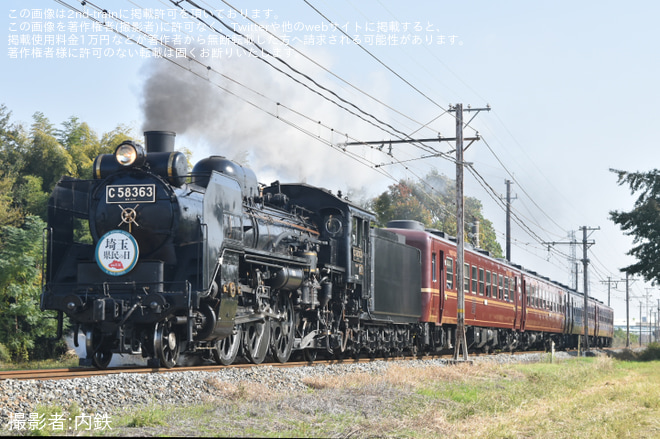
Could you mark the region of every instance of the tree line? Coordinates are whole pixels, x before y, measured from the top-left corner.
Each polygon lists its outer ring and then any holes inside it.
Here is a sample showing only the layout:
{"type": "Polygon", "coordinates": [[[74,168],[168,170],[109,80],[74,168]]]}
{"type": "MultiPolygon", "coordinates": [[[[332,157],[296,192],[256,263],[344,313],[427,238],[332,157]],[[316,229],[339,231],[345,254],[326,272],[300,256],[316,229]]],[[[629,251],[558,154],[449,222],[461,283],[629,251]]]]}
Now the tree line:
{"type": "Polygon", "coordinates": [[[127,126],[121,125],[99,137],[87,124],[73,116],[56,128],[43,113],[38,112],[33,115],[32,124],[28,127],[11,121],[11,113],[5,105],[0,105],[0,360],[25,361],[29,359],[49,358],[66,350],[65,343],[50,340],[56,333],[56,323],[54,314],[40,312],[39,305],[42,276],[42,237],[46,222],[48,196],[62,175],[91,179],[93,160],[98,154],[109,153],[122,141],[131,138],[131,131],[127,126]]]}

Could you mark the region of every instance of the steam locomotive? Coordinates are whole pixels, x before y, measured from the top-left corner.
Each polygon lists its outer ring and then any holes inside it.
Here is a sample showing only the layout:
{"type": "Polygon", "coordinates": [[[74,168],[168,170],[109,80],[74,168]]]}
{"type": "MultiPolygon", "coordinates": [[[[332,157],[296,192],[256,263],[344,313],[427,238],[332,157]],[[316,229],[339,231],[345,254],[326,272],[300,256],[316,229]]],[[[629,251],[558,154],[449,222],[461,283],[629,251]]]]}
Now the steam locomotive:
{"type": "Polygon", "coordinates": [[[112,154],[99,155],[94,161],[92,181],[62,177],[49,198],[45,280],[40,309],[58,311],[58,336],[62,337],[65,314],[71,323],[76,345],[81,331],[85,336],[86,355],[79,363],[105,369],[115,354],[142,354],[151,366],[172,368],[183,354],[198,355],[227,366],[240,357],[257,364],[269,359],[286,363],[295,351],[311,362],[320,353],[341,356],[438,352],[452,347],[456,334],[456,283],[465,281],[467,338],[472,349],[524,349],[555,342],[564,348],[576,345],[587,323],[591,344],[608,345],[612,337],[612,309],[592,299],[588,310],[582,309],[579,293],[478,251],[466,251],[466,279],[454,279],[456,248],[451,238],[410,221],[396,223],[385,229],[373,228],[374,214],[327,190],[304,184],[259,185],[253,171],[217,155],[200,160],[189,174],[186,156],[174,150],[175,133],[164,131],[145,132],[146,149],[132,140],[121,143],[112,154]],[[93,243],[79,237],[81,225],[88,226],[93,243]]]}

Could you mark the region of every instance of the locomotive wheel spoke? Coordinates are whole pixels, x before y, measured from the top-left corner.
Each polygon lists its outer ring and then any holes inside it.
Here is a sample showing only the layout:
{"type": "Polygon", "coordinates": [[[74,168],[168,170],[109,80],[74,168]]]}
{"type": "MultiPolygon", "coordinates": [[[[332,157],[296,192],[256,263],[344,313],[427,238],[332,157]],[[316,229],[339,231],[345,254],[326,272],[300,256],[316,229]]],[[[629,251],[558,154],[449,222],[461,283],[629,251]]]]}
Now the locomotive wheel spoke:
{"type": "Polygon", "coordinates": [[[173,368],[178,359],[180,351],[180,346],[178,337],[172,326],[171,321],[164,321],[156,324],[154,335],[154,348],[155,354],[160,361],[161,365],[167,368],[173,368]]]}
{"type": "Polygon", "coordinates": [[[270,322],[254,322],[246,324],[243,332],[243,336],[242,340],[246,356],[249,361],[255,364],[259,364],[263,362],[267,355],[268,351],[270,335],[270,322]]]}
{"type": "Polygon", "coordinates": [[[86,336],[86,343],[87,357],[92,359],[92,364],[99,369],[106,369],[111,361],[113,354],[109,346],[103,340],[103,335],[97,332],[87,331],[86,336]]]}
{"type": "Polygon", "coordinates": [[[289,360],[293,346],[295,334],[295,316],[291,300],[289,295],[280,295],[277,305],[276,311],[284,314],[284,321],[271,321],[271,349],[276,360],[281,363],[285,363],[289,360]]]}
{"type": "Polygon", "coordinates": [[[217,341],[212,352],[215,363],[223,365],[229,365],[234,362],[238,354],[243,334],[242,326],[239,325],[235,327],[233,335],[217,341]]]}

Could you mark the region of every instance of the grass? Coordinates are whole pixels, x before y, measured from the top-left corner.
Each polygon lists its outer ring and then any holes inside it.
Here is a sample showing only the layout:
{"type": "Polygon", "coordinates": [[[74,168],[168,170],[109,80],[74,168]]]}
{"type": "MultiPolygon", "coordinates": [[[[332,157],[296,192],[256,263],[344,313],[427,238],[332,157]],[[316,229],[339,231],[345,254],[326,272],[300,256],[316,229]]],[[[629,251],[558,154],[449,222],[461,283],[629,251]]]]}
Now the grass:
{"type": "Polygon", "coordinates": [[[0,362],[0,370],[24,370],[47,369],[53,369],[78,367],[79,363],[79,358],[76,354],[71,355],[67,354],[58,359],[54,359],[22,362],[0,362]]]}
{"type": "Polygon", "coordinates": [[[657,347],[651,347],[649,353],[637,354],[632,362],[603,357],[574,359],[552,363],[501,365],[483,363],[445,367],[406,367],[394,364],[382,375],[359,373],[343,376],[327,376],[305,380],[309,390],[291,394],[279,393],[269,388],[266,383],[227,383],[213,377],[206,382],[212,390],[208,399],[187,407],[151,405],[143,408],[132,408],[112,415],[112,429],[101,433],[109,435],[141,436],[278,437],[399,437],[414,438],[439,437],[464,438],[645,438],[660,437],[660,360],[651,360],[657,347]]]}

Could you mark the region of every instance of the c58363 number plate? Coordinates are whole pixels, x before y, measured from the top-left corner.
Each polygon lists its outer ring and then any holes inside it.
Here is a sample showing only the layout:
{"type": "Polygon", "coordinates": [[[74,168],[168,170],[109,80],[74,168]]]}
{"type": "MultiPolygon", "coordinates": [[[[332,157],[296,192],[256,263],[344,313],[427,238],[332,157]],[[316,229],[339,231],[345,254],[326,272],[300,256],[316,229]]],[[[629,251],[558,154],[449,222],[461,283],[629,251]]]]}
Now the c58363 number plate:
{"type": "Polygon", "coordinates": [[[108,185],[106,188],[106,203],[110,204],[127,203],[154,203],[156,191],[155,184],[137,184],[135,185],[108,185]]]}

